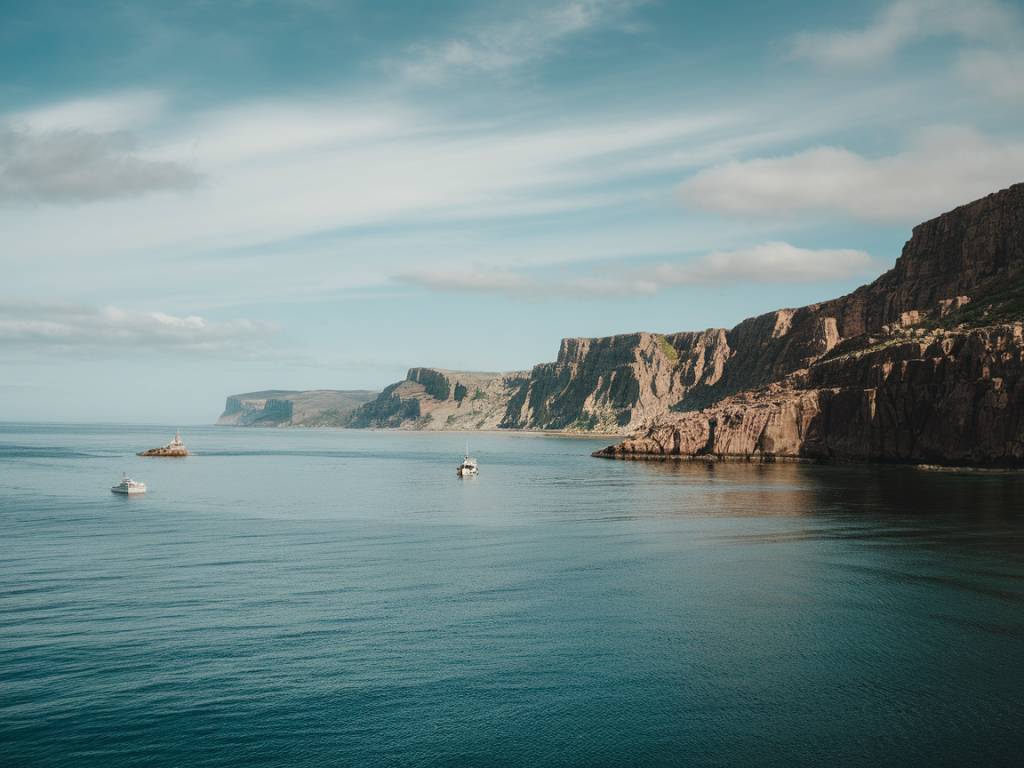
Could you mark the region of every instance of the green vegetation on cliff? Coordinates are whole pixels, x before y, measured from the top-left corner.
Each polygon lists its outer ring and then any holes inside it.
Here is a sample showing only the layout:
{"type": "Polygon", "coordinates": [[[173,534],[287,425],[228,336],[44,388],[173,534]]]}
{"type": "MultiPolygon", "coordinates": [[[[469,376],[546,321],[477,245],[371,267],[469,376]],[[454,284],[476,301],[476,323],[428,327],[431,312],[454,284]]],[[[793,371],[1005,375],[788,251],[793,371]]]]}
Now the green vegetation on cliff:
{"type": "Polygon", "coordinates": [[[659,333],[656,338],[660,349],[667,359],[674,363],[678,362],[679,358],[679,352],[665,336],[659,333]]]}

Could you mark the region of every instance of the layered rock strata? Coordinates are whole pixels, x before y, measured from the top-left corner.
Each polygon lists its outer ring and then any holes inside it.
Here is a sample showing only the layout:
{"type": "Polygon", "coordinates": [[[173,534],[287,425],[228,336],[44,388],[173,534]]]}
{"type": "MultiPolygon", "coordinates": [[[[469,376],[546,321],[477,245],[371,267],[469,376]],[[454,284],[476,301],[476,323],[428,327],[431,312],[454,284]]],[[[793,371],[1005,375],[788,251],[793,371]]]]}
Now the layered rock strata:
{"type": "Polygon", "coordinates": [[[783,310],[746,321],[727,333],[730,355],[720,378],[708,387],[693,387],[674,407],[679,412],[657,415],[632,437],[595,455],[614,457],[676,457],[772,460],[787,458],[896,461],[983,465],[1014,465],[1024,462],[1024,347],[1021,322],[1024,318],[1024,185],[1016,185],[917,226],[894,268],[867,286],[839,299],[794,310],[783,310]]]}

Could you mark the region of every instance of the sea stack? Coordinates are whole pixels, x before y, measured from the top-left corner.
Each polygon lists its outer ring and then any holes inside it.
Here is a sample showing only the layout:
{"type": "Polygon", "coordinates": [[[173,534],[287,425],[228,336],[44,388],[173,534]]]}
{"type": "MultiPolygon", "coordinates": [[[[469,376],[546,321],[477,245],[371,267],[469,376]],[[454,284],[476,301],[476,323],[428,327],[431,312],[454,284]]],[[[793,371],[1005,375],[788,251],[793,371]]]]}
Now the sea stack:
{"type": "Polygon", "coordinates": [[[145,457],[187,457],[189,452],[181,440],[179,432],[176,432],[174,439],[169,443],[161,447],[155,448],[140,452],[137,455],[145,457]]]}

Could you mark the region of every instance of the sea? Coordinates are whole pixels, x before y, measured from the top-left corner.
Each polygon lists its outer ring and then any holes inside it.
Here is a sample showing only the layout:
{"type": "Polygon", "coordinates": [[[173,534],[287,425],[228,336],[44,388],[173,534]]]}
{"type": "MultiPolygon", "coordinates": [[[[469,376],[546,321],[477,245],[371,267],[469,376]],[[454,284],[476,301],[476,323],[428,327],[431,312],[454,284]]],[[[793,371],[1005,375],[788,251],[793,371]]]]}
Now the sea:
{"type": "Polygon", "coordinates": [[[181,432],[193,455],[184,459],[139,458],[134,453],[169,441],[175,426],[0,423],[0,766],[163,766],[1020,766],[1024,760],[1024,474],[880,466],[612,461],[589,456],[610,440],[513,433],[453,433],[192,427],[181,432]],[[149,485],[145,497],[129,498],[110,493],[124,471],[149,485]],[[467,440],[482,469],[476,478],[455,477],[467,440]]]}

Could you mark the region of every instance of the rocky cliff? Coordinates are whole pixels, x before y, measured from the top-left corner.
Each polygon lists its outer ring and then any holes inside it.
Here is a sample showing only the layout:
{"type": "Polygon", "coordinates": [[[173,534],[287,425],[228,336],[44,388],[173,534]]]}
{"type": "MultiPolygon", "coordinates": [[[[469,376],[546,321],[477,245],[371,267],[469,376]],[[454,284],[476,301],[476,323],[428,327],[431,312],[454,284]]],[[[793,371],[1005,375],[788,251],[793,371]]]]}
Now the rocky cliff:
{"type": "Polygon", "coordinates": [[[634,436],[597,454],[601,456],[734,458],[768,460],[783,458],[870,460],[1006,465],[1024,463],[1024,185],[1016,185],[917,226],[892,271],[845,297],[795,310],[783,310],[747,320],[725,334],[721,374],[690,386],[669,412],[654,417],[634,436]]]}
{"type": "Polygon", "coordinates": [[[376,397],[378,392],[358,390],[341,391],[337,390],[292,391],[284,390],[272,390],[233,395],[227,398],[224,412],[217,421],[217,425],[260,426],[344,426],[355,409],[376,397]]]}
{"type": "Polygon", "coordinates": [[[521,429],[624,434],[678,403],[695,386],[711,386],[720,379],[728,351],[724,329],[703,332],[666,335],[639,333],[593,339],[563,338],[556,362],[535,365],[532,370],[508,373],[471,373],[429,368],[410,368],[406,379],[387,387],[376,400],[354,412],[349,426],[358,427],[434,429],[521,429]]]}
{"type": "Polygon", "coordinates": [[[536,365],[510,400],[501,427],[509,428],[542,429],[622,433],[636,428],[650,418],[666,411],[698,386],[712,386],[721,378],[727,355],[725,331],[710,330],[703,332],[666,335],[639,333],[592,339],[564,338],[556,362],[536,365]]]}
{"type": "Polygon", "coordinates": [[[398,428],[435,430],[452,429],[496,429],[503,421],[509,401],[522,386],[527,376],[526,372],[496,373],[462,372],[431,368],[413,368],[408,371],[406,379],[386,387],[377,398],[354,411],[348,421],[348,426],[359,428],[398,428]]]}

